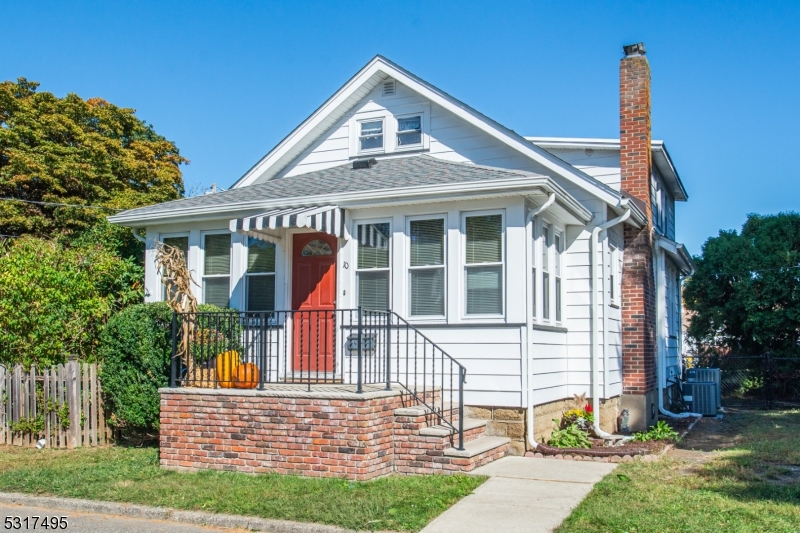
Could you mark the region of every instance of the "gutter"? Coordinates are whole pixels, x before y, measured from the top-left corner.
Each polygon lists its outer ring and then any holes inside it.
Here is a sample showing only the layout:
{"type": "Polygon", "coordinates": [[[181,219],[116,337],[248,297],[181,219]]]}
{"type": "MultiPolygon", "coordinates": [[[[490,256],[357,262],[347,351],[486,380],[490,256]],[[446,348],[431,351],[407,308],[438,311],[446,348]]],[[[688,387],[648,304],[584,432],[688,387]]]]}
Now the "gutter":
{"type": "MultiPolygon", "coordinates": [[[[632,215],[631,206],[626,203],[624,207],[625,211],[622,215],[593,228],[590,240],[590,304],[591,308],[590,335],[590,353],[592,365],[591,393],[594,416],[593,429],[596,435],[606,438],[612,435],[600,429],[600,419],[599,360],[597,336],[598,332],[599,305],[603,305],[604,317],[607,313],[605,306],[606,291],[602,290],[602,301],[598,303],[597,292],[597,276],[599,269],[597,253],[598,239],[599,233],[625,221],[632,215]]],[[[604,363],[604,374],[607,378],[608,359],[607,340],[607,334],[604,334],[604,349],[602,354],[604,363]]],[[[603,276],[603,287],[605,287],[605,276],[603,276]]],[[[605,388],[608,382],[603,382],[605,388]]]]}
{"type": "MultiPolygon", "coordinates": [[[[525,366],[523,370],[526,379],[527,389],[526,402],[527,406],[526,413],[527,439],[532,448],[536,449],[538,445],[535,440],[534,423],[533,382],[530,371],[533,365],[531,360],[532,354],[530,339],[533,323],[533,317],[531,311],[532,306],[530,300],[532,292],[530,287],[531,279],[530,275],[531,269],[531,259],[536,250],[531,250],[526,255],[526,301],[528,301],[526,308],[526,332],[524,337],[526,349],[525,366]]],[[[532,222],[535,217],[549,208],[555,203],[556,197],[556,193],[552,192],[543,204],[531,210],[526,217],[526,227],[532,222]]],[[[532,248],[532,238],[525,238],[532,248]]],[[[535,283],[535,279],[531,282],[535,283]]]]}

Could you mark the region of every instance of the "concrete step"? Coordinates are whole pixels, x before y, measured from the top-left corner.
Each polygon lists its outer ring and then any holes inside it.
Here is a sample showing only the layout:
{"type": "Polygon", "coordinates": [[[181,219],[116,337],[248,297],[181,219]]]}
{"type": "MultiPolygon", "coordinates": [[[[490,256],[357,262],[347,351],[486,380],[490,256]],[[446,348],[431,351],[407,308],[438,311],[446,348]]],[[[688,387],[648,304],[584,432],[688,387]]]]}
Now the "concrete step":
{"type": "Polygon", "coordinates": [[[512,439],[505,437],[489,437],[487,436],[465,443],[463,451],[456,448],[451,448],[444,450],[443,455],[447,457],[454,457],[471,459],[508,445],[512,439]]]}

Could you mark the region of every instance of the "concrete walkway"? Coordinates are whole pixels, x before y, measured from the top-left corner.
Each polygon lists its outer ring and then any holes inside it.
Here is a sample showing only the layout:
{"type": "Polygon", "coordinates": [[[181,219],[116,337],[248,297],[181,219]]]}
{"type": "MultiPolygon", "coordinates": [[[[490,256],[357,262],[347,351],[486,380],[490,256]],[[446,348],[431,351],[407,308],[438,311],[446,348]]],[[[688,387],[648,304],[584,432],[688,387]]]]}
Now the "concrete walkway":
{"type": "Polygon", "coordinates": [[[469,533],[473,532],[534,533],[549,533],[559,525],[591,490],[593,486],[617,466],[610,463],[515,457],[506,457],[475,470],[471,474],[491,477],[473,493],[466,497],[429,524],[421,533],[469,533]]]}

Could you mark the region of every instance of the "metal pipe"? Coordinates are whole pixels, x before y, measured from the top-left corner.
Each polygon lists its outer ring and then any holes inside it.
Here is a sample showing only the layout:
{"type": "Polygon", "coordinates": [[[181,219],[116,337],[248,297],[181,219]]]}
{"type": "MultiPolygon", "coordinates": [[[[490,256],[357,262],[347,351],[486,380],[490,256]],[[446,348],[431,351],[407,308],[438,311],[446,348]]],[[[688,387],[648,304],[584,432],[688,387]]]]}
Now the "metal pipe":
{"type": "Polygon", "coordinates": [[[172,331],[172,347],[171,368],[170,387],[175,389],[177,378],[177,312],[173,310],[171,327],[172,331]]]}
{"type": "Polygon", "coordinates": [[[358,306],[357,315],[358,313],[357,346],[357,393],[363,393],[362,382],[362,307],[358,306]]]}
{"type": "MultiPolygon", "coordinates": [[[[590,351],[592,370],[591,388],[592,404],[594,415],[593,430],[600,437],[607,437],[612,435],[600,429],[599,374],[599,360],[597,336],[598,327],[599,309],[597,294],[597,274],[598,270],[597,241],[600,232],[625,221],[631,216],[631,209],[626,200],[622,200],[625,213],[592,229],[590,241],[590,304],[591,308],[590,333],[590,351]]],[[[606,295],[603,291],[602,298],[603,312],[607,313],[605,306],[606,295]]],[[[607,354],[603,354],[604,361],[607,361],[607,354]]],[[[605,337],[608,332],[604,332],[605,337]]]]}

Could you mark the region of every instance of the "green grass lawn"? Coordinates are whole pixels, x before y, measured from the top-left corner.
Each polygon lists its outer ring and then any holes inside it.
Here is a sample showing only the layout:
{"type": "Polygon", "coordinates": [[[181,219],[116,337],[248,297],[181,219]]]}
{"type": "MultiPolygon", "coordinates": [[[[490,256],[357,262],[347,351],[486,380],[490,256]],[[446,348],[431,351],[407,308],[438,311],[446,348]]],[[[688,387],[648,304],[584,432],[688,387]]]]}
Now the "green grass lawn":
{"type": "Polygon", "coordinates": [[[253,475],[225,472],[209,472],[189,473],[164,470],[159,467],[158,450],[116,447],[70,450],[41,450],[0,446],[0,491],[27,493],[130,503],[307,522],[326,523],[359,530],[377,529],[386,530],[417,531],[483,482],[484,478],[469,476],[393,476],[367,482],[271,475],[253,475]]]}
{"type": "Polygon", "coordinates": [[[800,530],[800,410],[780,411],[742,411],[729,414],[721,421],[702,421],[679,447],[710,450],[722,447],[722,451],[709,457],[697,458],[691,453],[678,453],[657,463],[624,463],[601,482],[558,529],[557,533],[625,532],[652,533],[684,532],[703,533],[751,532],[796,533],[800,530]]]}

